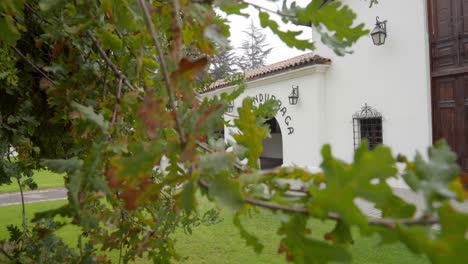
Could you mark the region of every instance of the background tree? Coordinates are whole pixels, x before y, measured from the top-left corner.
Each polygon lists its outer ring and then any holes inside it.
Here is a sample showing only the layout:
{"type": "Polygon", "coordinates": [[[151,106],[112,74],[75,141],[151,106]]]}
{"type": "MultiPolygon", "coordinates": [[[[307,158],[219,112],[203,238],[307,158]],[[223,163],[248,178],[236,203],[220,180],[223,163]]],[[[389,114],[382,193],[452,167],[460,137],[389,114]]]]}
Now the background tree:
{"type": "MultiPolygon", "coordinates": [[[[241,15],[244,9],[252,6],[258,10],[261,26],[269,28],[289,46],[304,50],[314,47],[310,40],[299,40],[300,31],[281,31],[278,23],[270,18],[270,10],[258,5],[234,0],[215,1],[79,0],[2,0],[0,7],[0,184],[15,182],[21,186],[31,175],[31,170],[45,168],[65,175],[68,203],[60,208],[38,213],[30,224],[23,213],[23,226],[8,226],[10,240],[0,242],[0,263],[109,263],[109,251],[119,251],[119,262],[129,262],[141,257],[148,257],[155,263],[168,263],[176,257],[173,234],[178,227],[191,228],[201,222],[197,195],[204,195],[221,207],[235,211],[233,222],[249,245],[260,254],[262,246],[256,237],[243,228],[240,216],[263,208],[276,212],[281,222],[277,232],[281,237],[278,251],[286,255],[286,260],[303,263],[351,262],[351,255],[346,246],[353,242],[351,229],[358,229],[362,235],[378,236],[386,243],[401,241],[417,254],[426,254],[434,263],[468,263],[468,215],[453,209],[451,202],[456,198],[462,201],[464,193],[458,180],[460,170],[456,163],[456,157],[443,142],[431,147],[426,158],[418,154],[412,162],[402,156],[395,157],[387,146],[379,146],[370,152],[364,143],[356,150],[353,162],[348,164],[334,157],[330,146],[323,146],[321,173],[311,173],[300,168],[279,168],[267,171],[259,170],[258,160],[262,152],[262,142],[268,133],[264,120],[276,114],[278,104],[272,100],[256,107],[250,97],[244,100],[234,121],[239,133],[234,135],[236,152],[228,151],[232,146],[210,144],[229,103],[242,93],[245,86],[242,82],[232,82],[240,88],[231,94],[202,98],[196,91],[198,74],[207,70],[208,58],[216,54],[215,45],[226,41],[229,34],[227,22],[217,20],[215,10],[219,9],[230,15],[241,15]],[[395,195],[386,180],[399,174],[398,166],[403,167],[403,178],[414,191],[421,193],[427,207],[422,217],[415,216],[415,207],[395,195]],[[306,228],[311,218],[334,221],[335,226],[323,239],[306,228]],[[65,225],[72,225],[81,231],[76,238],[76,248],[70,247],[54,234],[65,225]],[[382,211],[382,219],[369,218],[353,204],[356,198],[366,199],[382,211]],[[297,189],[283,182],[294,179],[303,187],[297,189]]],[[[357,40],[369,32],[356,21],[354,12],[339,1],[333,1],[321,7],[322,0],[312,0],[304,9],[292,4],[272,13],[283,15],[284,22],[316,26],[323,42],[340,55],[345,55],[357,40]]]]}
{"type": "Polygon", "coordinates": [[[242,32],[245,33],[245,39],[243,39],[240,49],[242,54],[239,58],[237,65],[244,71],[250,70],[264,66],[268,56],[273,48],[268,47],[271,46],[266,43],[266,35],[262,32],[260,28],[256,27],[252,20],[250,25],[247,29],[242,32]]]}
{"type": "Polygon", "coordinates": [[[212,80],[222,80],[236,72],[235,66],[237,59],[231,47],[222,48],[218,47],[219,52],[213,58],[210,63],[209,73],[212,80]]]}

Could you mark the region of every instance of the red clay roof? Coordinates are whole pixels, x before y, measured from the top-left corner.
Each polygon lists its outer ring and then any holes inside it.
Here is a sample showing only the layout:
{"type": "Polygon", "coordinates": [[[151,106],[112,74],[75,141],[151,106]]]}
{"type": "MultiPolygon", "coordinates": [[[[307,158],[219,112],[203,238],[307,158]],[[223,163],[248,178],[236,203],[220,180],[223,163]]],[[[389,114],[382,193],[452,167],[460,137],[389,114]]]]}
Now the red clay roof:
{"type": "MultiPolygon", "coordinates": [[[[288,71],[312,65],[321,64],[329,65],[331,62],[331,60],[312,53],[309,53],[295,57],[282,61],[251,70],[245,71],[245,80],[249,81],[269,76],[288,71]]],[[[230,86],[230,83],[222,80],[218,80],[204,90],[203,93],[209,92],[230,86]]]]}

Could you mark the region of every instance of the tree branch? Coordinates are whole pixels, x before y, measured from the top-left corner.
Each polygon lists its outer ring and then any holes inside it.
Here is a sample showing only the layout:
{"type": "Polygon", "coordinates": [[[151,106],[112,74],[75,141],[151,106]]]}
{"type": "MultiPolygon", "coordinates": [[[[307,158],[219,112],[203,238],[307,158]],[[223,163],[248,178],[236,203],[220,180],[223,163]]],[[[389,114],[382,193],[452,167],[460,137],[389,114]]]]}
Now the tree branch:
{"type": "Polygon", "coordinates": [[[51,23],[37,13],[37,10],[35,9],[27,3],[24,3],[24,5],[26,8],[27,9],[33,14],[37,17],[40,19],[38,20],[40,20],[46,24],[50,25],[51,23]]]}
{"type": "MultiPolygon", "coordinates": [[[[422,218],[410,219],[376,218],[368,218],[368,224],[371,225],[384,226],[390,229],[394,229],[398,225],[412,226],[415,225],[431,225],[439,223],[439,219],[436,217],[420,217],[422,218]]],[[[245,203],[260,207],[274,211],[278,211],[277,210],[289,213],[296,213],[305,215],[310,216],[310,213],[308,209],[303,207],[295,207],[278,204],[256,199],[251,197],[245,197],[243,201],[245,203]]],[[[342,220],[339,214],[335,213],[329,213],[327,217],[328,219],[337,221],[342,220]]],[[[205,189],[209,189],[209,184],[204,180],[200,178],[199,185],[205,189]]]]}
{"type": "Polygon", "coordinates": [[[231,117],[238,118],[240,117],[230,113],[225,113],[223,114],[231,117]]]}
{"type": "Polygon", "coordinates": [[[163,53],[152,21],[151,15],[146,5],[146,0],[138,0],[139,4],[143,11],[149,32],[152,38],[153,43],[157,50],[158,59],[163,76],[165,82],[169,97],[170,103],[172,108],[175,112],[175,119],[180,141],[185,146],[186,142],[183,129],[180,118],[178,114],[176,102],[175,103],[174,89],[169,76],[166,63],[163,57],[163,53]]]}
{"type": "Polygon", "coordinates": [[[29,64],[38,72],[45,78],[49,81],[55,86],[55,83],[53,79],[52,79],[45,73],[36,65],[30,60],[19,50],[15,47],[11,45],[10,44],[10,48],[12,48],[15,52],[16,53],[25,61],[29,64]]]}
{"type": "Polygon", "coordinates": [[[22,186],[19,178],[17,178],[17,182],[20,189],[21,202],[22,208],[22,221],[23,229],[27,231],[28,231],[28,228],[26,215],[25,206],[24,195],[23,188],[22,186]]]}
{"type": "Polygon", "coordinates": [[[104,76],[103,84],[102,97],[105,98],[105,95],[107,91],[107,78],[108,76],[109,64],[106,63],[105,67],[104,76]]]}
{"type": "MultiPolygon", "coordinates": [[[[214,153],[214,151],[205,143],[198,141],[196,142],[198,147],[199,147],[205,151],[209,153],[214,153]]],[[[243,171],[243,166],[237,162],[234,163],[235,168],[239,170],[239,171],[243,171]]]]}
{"type": "Polygon", "coordinates": [[[239,2],[250,5],[251,6],[255,8],[260,11],[261,10],[266,11],[266,12],[278,15],[282,17],[292,18],[296,18],[297,20],[297,16],[292,15],[288,14],[286,14],[278,10],[274,10],[261,6],[257,4],[253,3],[243,0],[239,0],[239,2]]]}
{"type": "Polygon", "coordinates": [[[117,115],[117,111],[118,113],[121,97],[121,92],[122,82],[123,80],[124,79],[120,78],[118,84],[116,92],[116,101],[113,112],[112,117],[111,123],[110,125],[111,129],[114,125],[116,121],[117,115]]]}
{"type": "MultiPolygon", "coordinates": [[[[197,141],[197,146],[209,153],[213,153],[216,152],[212,150],[206,143],[199,141],[197,141]]],[[[308,190],[301,188],[297,189],[295,188],[291,188],[287,190],[289,192],[293,192],[298,193],[302,195],[310,195],[308,191],[308,190]]],[[[274,173],[278,172],[281,167],[277,167],[272,169],[267,170],[263,170],[259,171],[261,174],[265,174],[274,173]]],[[[234,164],[235,168],[241,172],[244,171],[242,164],[235,162],[234,164]]]]}
{"type": "Polygon", "coordinates": [[[115,75],[120,79],[122,79],[125,84],[132,90],[136,90],[136,89],[129,81],[126,75],[123,74],[107,55],[102,47],[98,41],[93,34],[89,31],[87,31],[87,35],[89,36],[93,43],[98,49],[99,52],[101,56],[105,61],[112,69],[113,70],[115,75]]]}

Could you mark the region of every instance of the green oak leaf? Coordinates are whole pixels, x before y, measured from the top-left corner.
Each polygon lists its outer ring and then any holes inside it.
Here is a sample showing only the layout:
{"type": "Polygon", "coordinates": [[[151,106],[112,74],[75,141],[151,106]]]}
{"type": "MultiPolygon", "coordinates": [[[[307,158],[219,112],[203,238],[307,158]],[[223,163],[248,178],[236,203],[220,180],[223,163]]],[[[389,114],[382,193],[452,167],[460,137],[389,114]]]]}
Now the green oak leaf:
{"type": "Polygon", "coordinates": [[[68,190],[69,202],[71,207],[78,211],[79,208],[79,193],[81,189],[81,185],[83,180],[83,173],[80,171],[75,171],[75,172],[68,174],[67,177],[66,186],[68,190]]]}
{"type": "Polygon", "coordinates": [[[17,164],[15,162],[11,162],[7,160],[2,158],[1,160],[0,158],[0,185],[5,184],[11,184],[11,179],[12,177],[17,178],[21,178],[21,174],[17,164]]]}
{"type": "Polygon", "coordinates": [[[396,231],[401,241],[406,244],[409,249],[416,253],[423,253],[429,256],[432,263],[441,264],[449,263],[458,264],[468,263],[468,240],[467,236],[468,228],[468,214],[462,213],[455,210],[449,205],[445,204],[438,209],[440,220],[440,232],[429,227],[413,227],[397,226],[396,231]]]}
{"type": "Polygon", "coordinates": [[[19,39],[21,35],[16,26],[14,22],[14,19],[10,16],[3,16],[5,17],[0,17],[0,40],[3,41],[8,44],[13,44],[19,39]]]}
{"type": "Polygon", "coordinates": [[[455,210],[449,205],[444,205],[439,209],[439,213],[441,230],[440,235],[436,241],[437,245],[431,253],[435,254],[430,258],[436,263],[468,263],[468,236],[467,238],[468,230],[468,214],[459,212],[455,210]]]}
{"type": "Polygon", "coordinates": [[[155,165],[160,161],[162,156],[162,152],[165,146],[162,141],[151,141],[149,142],[135,142],[129,146],[129,151],[131,155],[116,160],[112,160],[112,164],[116,167],[118,176],[130,180],[136,180],[151,176],[150,175],[155,165]]]}
{"type": "Polygon", "coordinates": [[[102,171],[103,164],[104,162],[102,152],[105,146],[105,136],[101,135],[101,137],[96,139],[96,141],[93,145],[93,150],[88,152],[81,170],[82,174],[82,180],[86,189],[90,190],[103,191],[108,192],[108,186],[107,182],[100,172],[102,171]]]}
{"type": "Polygon", "coordinates": [[[6,228],[8,230],[9,236],[9,241],[20,241],[20,240],[23,235],[23,233],[17,226],[9,224],[6,228]]]}
{"type": "MultiPolygon", "coordinates": [[[[321,36],[323,43],[333,49],[336,54],[342,56],[346,53],[350,53],[347,49],[361,37],[369,33],[369,31],[364,29],[364,23],[357,24],[355,20],[357,15],[346,5],[339,1],[330,2],[323,6],[322,7],[323,0],[312,0],[304,9],[296,6],[292,7],[292,11],[296,13],[298,19],[291,19],[291,22],[300,25],[310,26],[311,25],[315,27],[321,36]]],[[[283,11],[285,8],[283,5],[283,11]]]]}
{"type": "Polygon", "coordinates": [[[214,4],[219,7],[222,11],[229,15],[232,14],[248,17],[248,14],[244,13],[242,13],[242,10],[250,6],[246,3],[238,2],[234,2],[226,0],[216,0],[214,4]]]}
{"type": "Polygon", "coordinates": [[[279,100],[275,99],[270,99],[254,108],[254,112],[258,117],[263,118],[266,120],[271,118],[275,116],[279,110],[279,100]]]}
{"type": "Polygon", "coordinates": [[[82,114],[84,119],[87,120],[101,128],[104,133],[108,130],[109,126],[108,122],[107,122],[101,114],[97,114],[91,106],[85,106],[75,102],[70,103],[74,109],[75,109],[82,114]]]}
{"type": "Polygon", "coordinates": [[[367,219],[355,203],[355,198],[359,197],[375,204],[375,207],[382,210],[383,217],[411,217],[415,211],[415,207],[407,203],[400,198],[394,195],[391,189],[386,182],[388,178],[393,177],[397,174],[396,161],[393,157],[389,148],[384,146],[378,146],[374,151],[369,151],[365,142],[364,141],[356,151],[353,164],[346,164],[345,162],[335,159],[332,155],[330,146],[325,145],[322,150],[323,161],[321,166],[325,175],[326,179],[327,188],[323,189],[310,188],[311,195],[315,198],[310,202],[309,207],[314,215],[324,218],[330,213],[336,213],[340,215],[345,224],[350,225],[366,226],[367,219]]]}
{"type": "Polygon", "coordinates": [[[306,236],[306,228],[307,218],[302,215],[294,215],[287,221],[283,222],[278,233],[285,236],[280,243],[285,249],[288,260],[292,260],[296,263],[301,264],[317,264],[328,263],[332,261],[337,262],[347,263],[351,261],[351,256],[343,247],[312,239],[306,236]]]}
{"type": "Polygon", "coordinates": [[[101,42],[104,48],[116,51],[121,51],[123,48],[123,43],[121,39],[116,35],[105,29],[101,29],[97,30],[96,35],[101,42]]]}
{"type": "Polygon", "coordinates": [[[68,195],[71,208],[78,210],[79,208],[79,194],[81,187],[83,176],[82,170],[84,161],[74,157],[70,159],[56,159],[52,160],[50,159],[45,159],[41,161],[42,165],[47,167],[48,169],[57,173],[67,173],[66,180],[66,186],[68,190],[68,195]]]}
{"type": "Polygon", "coordinates": [[[338,220],[335,225],[334,229],[330,232],[325,235],[325,239],[330,240],[334,243],[337,244],[353,244],[354,242],[351,232],[350,227],[342,221],[338,220]]]}
{"type": "Polygon", "coordinates": [[[63,2],[65,1],[61,0],[40,0],[39,4],[39,8],[43,11],[45,12],[49,11],[53,9],[63,2]]]}
{"type": "Polygon", "coordinates": [[[78,170],[82,168],[83,162],[83,161],[75,157],[68,159],[43,159],[41,162],[42,165],[47,167],[50,170],[57,173],[64,173],[71,174],[78,170]]]}
{"type": "Polygon", "coordinates": [[[142,17],[135,14],[134,10],[131,9],[129,4],[125,1],[118,1],[106,0],[102,2],[109,8],[112,7],[113,15],[116,21],[116,26],[123,30],[127,31],[127,30],[136,32],[144,23],[144,21],[142,17]]]}
{"type": "Polygon", "coordinates": [[[267,135],[269,129],[265,126],[259,126],[257,123],[257,116],[255,115],[251,98],[247,98],[243,100],[242,107],[238,108],[239,118],[234,120],[235,125],[240,131],[240,133],[233,136],[238,144],[246,147],[245,156],[247,157],[249,166],[255,169],[259,168],[258,160],[263,150],[262,144],[263,140],[267,135]]]}
{"type": "Polygon", "coordinates": [[[208,181],[209,187],[208,189],[211,196],[216,198],[220,203],[230,208],[235,211],[238,211],[243,205],[243,196],[241,192],[239,183],[235,180],[230,178],[230,174],[226,171],[212,176],[207,179],[208,181]]]}
{"type": "Polygon", "coordinates": [[[296,48],[300,50],[313,49],[315,48],[313,44],[308,40],[297,39],[303,32],[301,31],[284,31],[280,30],[278,23],[270,18],[269,14],[265,12],[259,12],[260,23],[263,28],[267,27],[271,29],[284,43],[290,47],[296,48]]]}
{"type": "Polygon", "coordinates": [[[235,160],[234,156],[230,153],[223,152],[219,153],[207,154],[200,157],[200,167],[203,173],[206,174],[210,174],[217,173],[223,171],[231,171],[233,168],[233,164],[235,160]]]}
{"type": "Polygon", "coordinates": [[[236,226],[239,230],[241,236],[245,241],[247,245],[253,247],[254,251],[258,254],[261,253],[264,247],[260,242],[258,238],[251,234],[242,226],[239,215],[235,213],[233,220],[234,226],[236,226]]]}
{"type": "Polygon", "coordinates": [[[182,208],[188,215],[196,209],[196,203],[195,192],[196,190],[195,185],[192,181],[188,181],[183,187],[182,191],[178,197],[177,202],[178,202],[178,206],[182,208]]]}
{"type": "Polygon", "coordinates": [[[231,153],[214,153],[203,155],[200,159],[200,170],[204,180],[208,181],[209,187],[209,194],[217,199],[221,203],[235,210],[239,210],[243,203],[243,197],[240,188],[239,182],[231,178],[230,176],[233,169],[234,157],[231,153]]]}
{"type": "Polygon", "coordinates": [[[421,154],[417,153],[414,163],[407,166],[403,177],[410,187],[415,191],[422,191],[429,206],[431,207],[432,202],[449,198],[456,198],[457,194],[451,190],[451,183],[459,176],[460,172],[459,166],[456,163],[457,158],[455,153],[453,153],[448,145],[445,141],[438,141],[434,147],[430,147],[428,151],[428,160],[424,159],[421,154]]]}

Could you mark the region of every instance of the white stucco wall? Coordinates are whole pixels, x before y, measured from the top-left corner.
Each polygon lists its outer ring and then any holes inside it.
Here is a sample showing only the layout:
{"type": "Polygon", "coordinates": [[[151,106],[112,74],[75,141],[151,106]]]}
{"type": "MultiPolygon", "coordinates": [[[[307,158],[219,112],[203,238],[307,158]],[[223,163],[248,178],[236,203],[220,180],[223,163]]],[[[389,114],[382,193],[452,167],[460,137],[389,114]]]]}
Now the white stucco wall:
{"type": "Polygon", "coordinates": [[[353,47],[353,54],[342,57],[337,56],[329,49],[319,44],[316,52],[322,56],[332,58],[332,64],[325,77],[326,88],[325,93],[326,133],[325,142],[332,144],[334,154],[348,161],[352,159],[353,152],[352,115],[366,103],[383,114],[383,143],[391,147],[395,153],[401,153],[413,158],[416,151],[424,152],[428,145],[432,144],[432,136],[430,98],[430,72],[429,47],[426,4],[426,0],[383,0],[372,8],[368,8],[368,1],[345,0],[358,15],[358,21],[365,23],[367,28],[373,30],[375,23],[375,19],[378,15],[381,21],[387,19],[387,39],[385,44],[381,46],[374,46],[370,36],[363,37],[353,47]]]}
{"type": "MultiPolygon", "coordinates": [[[[234,102],[235,108],[240,107],[244,98],[248,96],[253,97],[268,94],[269,96],[273,95],[282,102],[282,106],[276,117],[281,129],[283,145],[283,162],[286,164],[293,164],[303,166],[310,165],[317,166],[320,159],[319,150],[322,144],[325,132],[320,125],[323,121],[323,113],[322,109],[325,100],[324,95],[324,72],[328,69],[329,65],[313,65],[311,66],[261,79],[248,82],[246,91],[238,98],[234,102]],[[288,99],[293,86],[299,86],[299,91],[300,97],[297,105],[290,105],[288,99]]],[[[232,91],[235,87],[228,87],[205,95],[209,96],[232,91]]],[[[225,116],[227,120],[231,120],[233,116],[237,116],[237,113],[234,109],[233,113],[225,116]]],[[[227,129],[225,133],[236,133],[231,129],[227,129]]],[[[225,138],[230,139],[228,134],[225,138]]]]}
{"type": "Polygon", "coordinates": [[[383,114],[383,136],[384,144],[392,147],[395,151],[412,157],[416,150],[424,150],[431,142],[430,93],[429,58],[426,6],[426,0],[387,0],[381,1],[372,8],[368,8],[368,1],[345,0],[358,15],[358,21],[364,22],[369,29],[373,29],[375,24],[375,17],[379,16],[381,20],[387,20],[387,31],[388,37],[386,43],[381,46],[374,46],[370,36],[363,37],[353,47],[353,54],[342,57],[337,56],[329,49],[319,44],[316,52],[322,56],[332,59],[332,64],[325,78],[326,85],[325,94],[326,99],[325,108],[327,123],[326,141],[332,143],[334,151],[339,157],[350,160],[353,154],[352,115],[366,103],[383,114]]]}
{"type": "MultiPolygon", "coordinates": [[[[423,153],[432,142],[430,102],[430,74],[426,4],[426,0],[383,0],[372,8],[368,8],[368,1],[344,0],[358,13],[358,21],[365,23],[368,29],[374,29],[376,15],[382,20],[388,20],[387,27],[388,38],[384,46],[374,46],[370,36],[363,37],[351,48],[355,53],[341,57],[335,55],[333,51],[317,42],[316,54],[332,60],[331,66],[311,66],[285,74],[276,75],[263,79],[249,82],[245,93],[233,103],[237,108],[245,97],[268,93],[281,100],[287,111],[285,115],[281,112],[276,116],[283,135],[283,159],[285,164],[317,167],[321,162],[320,149],[323,144],[328,143],[332,145],[334,155],[346,161],[351,161],[354,152],[352,115],[366,103],[378,111],[383,115],[383,143],[391,147],[395,153],[401,153],[413,158],[417,150],[423,153]],[[288,100],[292,85],[299,85],[300,97],[297,105],[289,105],[288,100]],[[288,130],[284,120],[286,116],[291,116],[290,125],[295,132],[288,136],[288,130]]],[[[211,95],[232,90],[232,87],[206,94],[211,95]]],[[[405,187],[401,180],[391,182],[396,187],[405,187]]]]}

